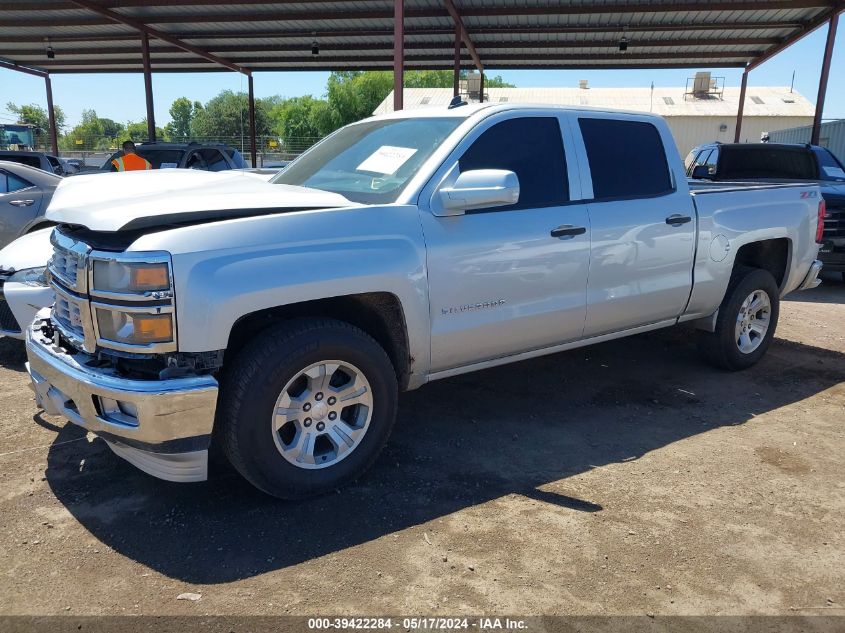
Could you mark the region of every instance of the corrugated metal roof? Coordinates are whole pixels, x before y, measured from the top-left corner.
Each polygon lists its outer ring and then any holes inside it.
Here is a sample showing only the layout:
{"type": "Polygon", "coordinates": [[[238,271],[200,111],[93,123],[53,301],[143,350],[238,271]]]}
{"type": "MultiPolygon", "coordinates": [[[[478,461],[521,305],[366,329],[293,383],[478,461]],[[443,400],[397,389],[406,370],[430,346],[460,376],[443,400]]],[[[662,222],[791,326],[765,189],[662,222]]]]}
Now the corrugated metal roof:
{"type": "MultiPolygon", "coordinates": [[[[485,100],[494,103],[519,103],[581,106],[650,112],[666,117],[681,116],[724,116],[735,117],[738,109],[739,87],[725,87],[722,98],[714,97],[703,99],[687,94],[684,87],[637,87],[598,88],[558,87],[540,87],[536,88],[485,88],[485,100]]],[[[748,87],[744,110],[744,117],[814,116],[814,105],[800,94],[785,87],[748,87]]],[[[446,107],[453,97],[452,88],[405,88],[403,95],[403,108],[446,107]]],[[[391,92],[373,113],[380,114],[393,111],[393,96],[391,92]]]]}
{"type": "MultiPolygon", "coordinates": [[[[81,3],[69,0],[4,0],[0,7],[0,61],[53,72],[141,71],[142,67],[139,31],[112,18],[134,20],[246,68],[281,70],[349,68],[393,68],[393,2],[389,0],[301,0],[297,2],[267,2],[258,0],[87,0],[81,3]],[[318,39],[320,55],[312,55],[311,42],[318,39]],[[47,37],[56,57],[46,57],[47,37]],[[103,15],[97,8],[114,11],[114,16],[103,15]]],[[[617,0],[453,0],[484,65],[492,69],[538,68],[741,67],[766,55],[825,21],[842,4],[837,0],[748,1],[742,0],[636,0],[629,2],[617,0]],[[625,53],[617,49],[622,37],[629,43],[625,53]]],[[[442,0],[405,0],[406,62],[407,68],[446,68],[452,65],[455,24],[442,0]]],[[[219,70],[217,65],[193,54],[178,54],[172,44],[152,41],[154,71],[219,70]]],[[[462,61],[464,68],[474,65],[465,46],[462,61]]]]}

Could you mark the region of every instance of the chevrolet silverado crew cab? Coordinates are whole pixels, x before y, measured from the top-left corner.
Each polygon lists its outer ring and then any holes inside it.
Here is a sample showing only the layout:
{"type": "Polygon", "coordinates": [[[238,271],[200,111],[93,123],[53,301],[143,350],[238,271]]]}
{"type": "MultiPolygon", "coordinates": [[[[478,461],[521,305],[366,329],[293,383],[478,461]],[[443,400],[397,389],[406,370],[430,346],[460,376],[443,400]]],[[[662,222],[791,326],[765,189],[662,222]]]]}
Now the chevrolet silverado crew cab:
{"type": "Polygon", "coordinates": [[[773,339],[782,295],[818,284],[817,240],[823,204],[813,185],[690,186],[665,121],[648,114],[546,107],[484,104],[396,113],[349,124],[314,146],[269,182],[239,175],[169,170],[76,177],[58,188],[47,216],[56,223],[49,273],[57,301],[27,328],[28,367],[40,406],[99,435],[116,453],[151,475],[179,482],[206,479],[209,448],[217,444],[242,476],[271,495],[292,499],[331,490],[357,477],[374,461],[387,440],[397,414],[397,392],[462,373],[687,322],[710,362],[735,371],[757,363],[773,339]]]}

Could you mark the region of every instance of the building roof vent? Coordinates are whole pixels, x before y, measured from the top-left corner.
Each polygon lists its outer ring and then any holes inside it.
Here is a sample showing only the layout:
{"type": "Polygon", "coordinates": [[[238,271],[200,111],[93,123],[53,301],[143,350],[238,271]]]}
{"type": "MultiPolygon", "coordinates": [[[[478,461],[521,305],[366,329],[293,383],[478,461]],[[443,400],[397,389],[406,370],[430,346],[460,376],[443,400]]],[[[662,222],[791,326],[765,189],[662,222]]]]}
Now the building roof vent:
{"type": "Polygon", "coordinates": [[[580,80],[579,81],[579,88],[582,89],[589,89],[588,80],[586,79],[582,79],[580,80]]]}
{"type": "Polygon", "coordinates": [[[664,103],[668,105],[675,105],[675,103],[672,97],[668,97],[664,96],[663,99],[664,103]]]}
{"type": "Polygon", "coordinates": [[[764,104],[764,101],[758,96],[750,96],[751,100],[756,104],[760,104],[760,105],[764,104]]]}

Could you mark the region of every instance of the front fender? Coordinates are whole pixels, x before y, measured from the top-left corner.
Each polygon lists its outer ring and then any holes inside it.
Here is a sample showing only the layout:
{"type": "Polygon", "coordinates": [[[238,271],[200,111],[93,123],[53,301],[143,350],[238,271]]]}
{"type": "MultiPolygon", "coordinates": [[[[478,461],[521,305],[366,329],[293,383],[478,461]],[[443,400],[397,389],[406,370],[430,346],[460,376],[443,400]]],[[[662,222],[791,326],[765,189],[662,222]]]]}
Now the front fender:
{"type": "Polygon", "coordinates": [[[427,372],[430,361],[430,329],[424,246],[417,208],[408,205],[341,209],[286,213],[186,227],[143,237],[132,246],[132,250],[168,250],[173,257],[179,351],[196,352],[225,349],[233,326],[238,319],[253,312],[315,300],[363,293],[386,292],[395,295],[401,303],[408,330],[409,354],[415,359],[414,373],[427,372]]]}

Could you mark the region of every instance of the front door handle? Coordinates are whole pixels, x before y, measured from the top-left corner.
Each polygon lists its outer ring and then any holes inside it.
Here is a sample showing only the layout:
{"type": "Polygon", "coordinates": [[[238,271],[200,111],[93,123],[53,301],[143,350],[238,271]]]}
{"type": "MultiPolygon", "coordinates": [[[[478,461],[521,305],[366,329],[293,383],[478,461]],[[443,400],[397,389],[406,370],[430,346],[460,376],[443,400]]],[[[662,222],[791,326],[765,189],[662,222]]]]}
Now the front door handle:
{"type": "Polygon", "coordinates": [[[686,216],[679,214],[673,214],[665,219],[666,224],[673,226],[680,226],[687,223],[691,222],[692,220],[691,216],[686,216]]]}
{"type": "Polygon", "coordinates": [[[586,233],[586,227],[578,227],[568,224],[563,224],[551,230],[550,235],[555,238],[566,237],[570,237],[586,233]]]}
{"type": "Polygon", "coordinates": [[[20,199],[18,200],[13,200],[9,202],[12,205],[19,207],[24,207],[33,205],[35,201],[31,199],[24,200],[20,199]]]}

